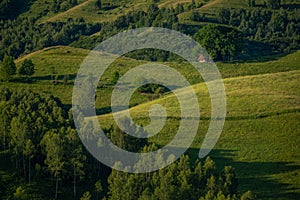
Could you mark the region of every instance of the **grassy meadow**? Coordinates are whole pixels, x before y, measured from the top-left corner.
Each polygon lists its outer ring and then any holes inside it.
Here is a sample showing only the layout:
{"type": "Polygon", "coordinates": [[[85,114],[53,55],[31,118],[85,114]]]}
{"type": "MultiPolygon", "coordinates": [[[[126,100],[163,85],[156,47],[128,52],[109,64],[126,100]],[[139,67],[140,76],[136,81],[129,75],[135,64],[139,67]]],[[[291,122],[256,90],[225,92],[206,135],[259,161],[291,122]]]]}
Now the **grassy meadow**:
{"type": "MultiPolygon", "coordinates": [[[[300,192],[299,188],[300,180],[299,174],[300,172],[299,151],[300,135],[299,131],[300,109],[299,103],[300,97],[299,77],[300,71],[295,69],[295,71],[274,73],[261,75],[247,76],[224,79],[227,96],[227,115],[224,128],[220,138],[210,155],[220,166],[231,165],[235,167],[239,178],[239,190],[244,192],[250,189],[261,199],[296,199],[300,192]]],[[[142,125],[149,124],[148,111],[150,106],[154,104],[162,104],[166,109],[168,116],[166,124],[159,134],[154,136],[149,140],[161,146],[163,146],[170,142],[178,129],[180,116],[180,108],[175,96],[171,95],[146,103],[130,109],[130,113],[134,121],[142,125]]],[[[208,93],[204,83],[193,85],[199,99],[200,110],[201,119],[198,132],[193,144],[188,151],[192,158],[196,158],[204,136],[207,130],[209,121],[210,103],[208,93]]],[[[111,114],[107,115],[98,116],[101,127],[108,128],[113,121],[111,114]]]]}
{"type": "MultiPolygon", "coordinates": [[[[217,169],[220,173],[224,166],[233,166],[238,179],[238,198],[246,191],[254,192],[257,199],[270,200],[300,199],[300,76],[299,23],[299,18],[300,0],[282,0],[278,8],[267,5],[265,0],[255,0],[255,5],[250,6],[248,1],[240,0],[101,0],[102,7],[96,8],[96,0],[59,1],[49,0],[25,1],[26,7],[18,8],[16,15],[7,13],[7,7],[1,7],[0,13],[7,19],[0,16],[0,23],[4,30],[0,37],[0,43],[3,47],[1,66],[4,62],[6,54],[13,59],[18,70],[26,58],[35,64],[35,73],[31,76],[13,75],[11,79],[0,80],[0,88],[19,89],[28,89],[43,96],[53,96],[61,101],[63,110],[68,111],[72,106],[72,95],[74,83],[79,69],[97,42],[105,39],[120,31],[138,27],[158,25],[164,27],[171,25],[172,29],[181,31],[191,37],[207,24],[229,27],[241,31],[243,37],[243,49],[235,55],[221,58],[215,63],[222,77],[226,93],[226,118],[221,136],[209,155],[216,163],[217,169]],[[134,23],[129,22],[131,17],[137,18],[134,23]],[[126,22],[117,18],[125,16],[126,22]],[[145,14],[137,13],[144,10],[145,14]],[[183,8],[177,7],[181,3],[183,8]]],[[[5,99],[0,101],[4,109],[0,111],[1,135],[0,140],[4,150],[0,152],[0,199],[28,199],[25,194],[41,194],[44,199],[54,199],[55,179],[59,185],[59,199],[78,199],[86,192],[92,193],[91,199],[101,198],[114,199],[111,192],[119,193],[110,188],[116,183],[108,178],[115,172],[94,159],[83,146],[71,143],[71,134],[63,140],[69,142],[62,150],[63,155],[57,166],[62,163],[67,165],[57,171],[61,178],[51,171],[45,159],[52,156],[46,152],[40,141],[30,150],[30,143],[17,144],[18,134],[25,131],[21,129],[23,111],[19,117],[20,123],[5,120],[8,115],[5,99]],[[74,163],[78,157],[78,175],[75,164],[64,158],[74,153],[74,163]],[[95,182],[99,180],[101,188],[96,188],[95,182]],[[28,160],[23,158],[28,149],[28,160]],[[77,183],[77,194],[72,197],[77,183]],[[88,157],[79,158],[80,152],[88,157]],[[28,178],[26,167],[28,161],[28,178]]],[[[186,152],[194,165],[211,121],[211,100],[207,85],[193,65],[172,55],[165,60],[173,60],[166,62],[151,62],[145,60],[162,58],[155,52],[147,57],[142,57],[151,51],[131,52],[116,59],[106,70],[98,82],[95,100],[96,114],[93,118],[99,121],[101,128],[108,130],[114,123],[111,105],[116,73],[121,77],[135,67],[147,64],[165,65],[179,72],[188,82],[196,94],[200,112],[200,117],[198,131],[191,146],[186,152]]],[[[152,92],[152,88],[145,91],[136,90],[130,98],[128,110],[134,122],[141,126],[146,126],[151,122],[149,111],[152,106],[158,104],[164,107],[167,115],[165,124],[159,133],[148,139],[159,147],[167,145],[177,133],[181,118],[180,103],[173,92],[152,92]]],[[[175,91],[184,97],[183,103],[191,113],[195,111],[188,88],[179,88],[175,91]]],[[[175,79],[173,75],[159,71],[158,77],[167,80],[175,79]]],[[[5,0],[0,5],[9,5],[13,8],[20,0],[5,0]]],[[[122,183],[133,181],[125,179],[117,186],[130,192],[122,183]]],[[[77,137],[75,128],[68,118],[66,121],[77,137]]],[[[54,134],[68,131],[55,127],[54,134]]],[[[33,131],[43,130],[51,123],[33,131]]],[[[154,189],[159,188],[148,181],[154,189]]],[[[218,39],[208,41],[209,45],[218,39]]],[[[220,52],[226,50],[224,45],[220,52]]],[[[125,143],[124,136],[120,141],[125,143]]],[[[122,114],[123,110],[115,115],[122,114]]]]}
{"type": "MultiPolygon", "coordinates": [[[[210,155],[216,161],[218,166],[231,165],[235,167],[239,180],[239,192],[252,191],[261,199],[296,199],[300,194],[300,161],[299,145],[300,141],[299,133],[300,107],[300,88],[299,84],[300,70],[299,65],[300,51],[269,61],[254,61],[234,63],[216,63],[223,77],[227,96],[227,115],[225,125],[220,138],[210,155]]],[[[24,59],[31,59],[36,67],[35,74],[27,81],[22,81],[17,77],[11,83],[1,83],[1,87],[8,86],[12,88],[29,88],[34,91],[58,97],[67,107],[71,106],[73,83],[80,65],[88,54],[88,50],[64,46],[57,46],[44,49],[27,55],[16,60],[16,66],[20,66],[24,59]],[[67,84],[63,81],[65,74],[69,77],[67,84]],[[58,76],[58,81],[53,83],[54,76],[58,76]]],[[[162,146],[171,141],[179,125],[180,108],[177,100],[173,94],[156,95],[152,94],[142,94],[135,92],[130,101],[131,108],[129,113],[138,124],[145,125],[149,123],[148,110],[151,105],[158,104],[165,106],[168,116],[166,124],[160,133],[152,137],[150,141],[162,146]]],[[[192,159],[196,159],[210,120],[210,100],[206,85],[196,71],[188,63],[167,62],[161,63],[177,70],[186,77],[193,86],[198,98],[201,118],[198,133],[191,147],[188,151],[192,159]]],[[[102,127],[107,128],[113,123],[110,111],[111,95],[113,88],[111,74],[115,71],[119,71],[121,76],[132,68],[148,62],[124,57],[120,57],[106,71],[100,81],[97,93],[96,106],[99,114],[98,118],[102,127]]]]}
{"type": "MultiPolygon", "coordinates": [[[[70,105],[72,100],[72,86],[78,70],[81,64],[89,52],[89,50],[65,46],[55,46],[31,53],[16,60],[17,67],[19,67],[25,59],[31,59],[35,65],[35,74],[29,79],[29,83],[24,82],[20,85],[18,77],[14,82],[6,83],[1,83],[13,87],[29,87],[34,91],[42,92],[48,94],[52,94],[62,100],[62,103],[70,105]],[[64,76],[69,77],[66,85],[64,81],[64,76]],[[56,84],[52,83],[56,76],[58,80],[56,84]]],[[[277,60],[265,61],[266,62],[255,61],[235,63],[225,63],[217,62],[216,64],[223,78],[227,78],[263,74],[291,71],[299,69],[300,55],[300,51],[281,57],[277,58],[277,60]]],[[[140,61],[124,57],[120,57],[115,61],[112,64],[103,75],[98,85],[103,85],[106,87],[98,87],[97,95],[102,97],[96,100],[96,107],[100,109],[106,107],[110,106],[111,93],[113,89],[111,85],[112,78],[111,76],[115,71],[119,72],[121,76],[126,73],[126,71],[139,65],[149,63],[145,61],[140,61]]],[[[178,63],[176,62],[163,62],[165,63],[160,63],[171,67],[175,69],[183,75],[192,85],[203,82],[203,81],[198,72],[189,64],[185,62],[178,63]]],[[[143,102],[148,102],[161,96],[148,94],[142,95],[135,93],[132,99],[132,105],[136,105],[143,102]]]]}

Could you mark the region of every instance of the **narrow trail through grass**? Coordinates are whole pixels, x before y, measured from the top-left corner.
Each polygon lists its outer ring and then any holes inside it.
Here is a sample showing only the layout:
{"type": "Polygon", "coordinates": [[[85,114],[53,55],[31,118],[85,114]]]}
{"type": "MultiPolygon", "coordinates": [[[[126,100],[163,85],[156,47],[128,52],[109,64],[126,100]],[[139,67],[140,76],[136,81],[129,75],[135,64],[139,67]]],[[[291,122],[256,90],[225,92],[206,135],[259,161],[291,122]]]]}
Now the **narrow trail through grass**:
{"type": "Polygon", "coordinates": [[[63,16],[68,15],[68,13],[72,12],[78,9],[91,2],[95,0],[86,0],[86,1],[80,4],[69,9],[64,12],[58,14],[46,20],[46,22],[56,21],[58,19],[63,16]]]}

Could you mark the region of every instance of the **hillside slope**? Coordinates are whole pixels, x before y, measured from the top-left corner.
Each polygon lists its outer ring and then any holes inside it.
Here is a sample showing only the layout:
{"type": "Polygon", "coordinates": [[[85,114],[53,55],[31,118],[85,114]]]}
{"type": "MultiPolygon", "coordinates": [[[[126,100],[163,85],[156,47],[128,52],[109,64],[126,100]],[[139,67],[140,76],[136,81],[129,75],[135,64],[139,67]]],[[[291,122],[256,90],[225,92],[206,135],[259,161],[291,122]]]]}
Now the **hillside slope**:
{"type": "MultiPolygon", "coordinates": [[[[224,79],[224,83],[227,96],[227,118],[232,119],[257,118],[264,117],[292,112],[298,112],[300,108],[299,102],[300,100],[300,88],[299,84],[300,70],[296,70],[292,71],[250,76],[244,76],[224,79]]],[[[134,119],[146,119],[148,115],[147,111],[153,104],[160,104],[164,106],[168,112],[168,116],[175,118],[180,118],[180,108],[175,95],[171,94],[156,100],[152,101],[130,108],[130,112],[134,119]]],[[[201,83],[192,86],[198,97],[201,113],[201,117],[206,120],[210,115],[210,97],[205,83],[201,83]]],[[[98,118],[102,120],[111,118],[111,114],[101,115],[98,118]]],[[[177,90],[182,94],[186,93],[185,88],[177,90]]],[[[185,104],[189,105],[189,98],[185,104]]]]}
{"type": "MultiPolygon", "coordinates": [[[[71,104],[72,94],[72,85],[79,67],[89,52],[89,50],[64,46],[54,46],[37,51],[22,57],[16,60],[17,67],[20,66],[24,59],[31,59],[35,65],[35,73],[31,79],[31,83],[22,83],[14,82],[5,84],[15,87],[29,87],[33,90],[52,94],[61,99],[64,104],[71,104]],[[57,74],[60,83],[55,85],[51,82],[57,74]],[[64,76],[68,76],[68,84],[64,86],[63,82],[64,76]]],[[[299,69],[300,55],[300,51],[296,52],[273,61],[261,62],[231,63],[216,63],[223,78],[238,77],[238,76],[253,75],[271,73],[290,71],[299,69]]],[[[112,74],[118,70],[121,76],[130,69],[137,66],[148,62],[145,61],[139,61],[127,58],[120,58],[109,67],[100,83],[100,84],[109,85],[112,80],[112,74]]],[[[165,62],[164,64],[174,68],[187,78],[192,84],[196,84],[202,81],[197,71],[196,71],[187,63],[165,62]]],[[[97,108],[101,109],[110,106],[110,96],[113,87],[99,89],[98,93],[102,95],[102,99],[98,98],[96,102],[97,108]]],[[[145,102],[157,97],[146,95],[140,95],[136,94],[133,99],[132,105],[136,105],[140,103],[145,102]]]]}
{"type": "MultiPolygon", "coordinates": [[[[224,80],[227,96],[227,115],[224,128],[221,137],[211,153],[209,154],[220,166],[227,165],[231,165],[235,167],[239,178],[239,191],[251,190],[261,199],[295,199],[300,193],[300,179],[298,175],[300,172],[299,149],[300,139],[299,130],[300,126],[299,122],[300,118],[300,88],[299,84],[300,70],[294,71],[230,78],[224,80]]],[[[168,116],[165,127],[156,135],[151,138],[151,141],[159,145],[165,145],[172,140],[178,129],[180,116],[180,108],[175,96],[171,95],[159,99],[139,105],[130,109],[130,113],[135,122],[139,124],[145,125],[149,123],[148,112],[150,105],[159,104],[164,106],[168,114],[168,116]]],[[[210,114],[210,102],[208,92],[204,82],[193,87],[199,98],[199,104],[201,112],[201,119],[198,133],[191,148],[187,151],[193,158],[196,158],[208,126],[210,114]]],[[[102,127],[109,127],[113,120],[111,114],[97,116],[102,127]]]]}

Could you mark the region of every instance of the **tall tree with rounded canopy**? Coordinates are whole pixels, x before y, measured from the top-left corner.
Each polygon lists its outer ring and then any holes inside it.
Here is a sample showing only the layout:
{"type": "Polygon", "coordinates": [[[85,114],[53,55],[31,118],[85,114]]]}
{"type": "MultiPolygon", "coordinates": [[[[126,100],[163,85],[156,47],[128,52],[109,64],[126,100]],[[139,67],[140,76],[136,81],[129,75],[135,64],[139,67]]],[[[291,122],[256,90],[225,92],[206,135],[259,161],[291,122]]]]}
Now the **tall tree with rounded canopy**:
{"type": "Polygon", "coordinates": [[[21,67],[20,67],[18,72],[20,76],[21,75],[30,76],[34,74],[34,70],[35,70],[34,66],[35,66],[32,61],[33,60],[27,59],[25,59],[22,64],[21,67]]]}
{"type": "Polygon", "coordinates": [[[4,81],[8,81],[10,80],[12,76],[16,74],[16,66],[15,64],[12,56],[5,56],[3,61],[1,65],[0,66],[0,79],[4,81]]]}
{"type": "Polygon", "coordinates": [[[194,36],[195,40],[201,44],[203,48],[205,48],[212,58],[212,59],[219,60],[231,60],[239,53],[243,50],[243,42],[244,38],[243,33],[234,28],[226,26],[211,25],[207,25],[198,31],[194,36]]]}
{"type": "Polygon", "coordinates": [[[48,167],[48,168],[51,173],[56,179],[55,199],[57,199],[58,193],[58,183],[59,177],[62,173],[64,169],[65,164],[64,159],[64,151],[62,134],[57,132],[56,130],[52,130],[45,134],[41,142],[41,146],[45,146],[46,156],[45,163],[48,167]]]}

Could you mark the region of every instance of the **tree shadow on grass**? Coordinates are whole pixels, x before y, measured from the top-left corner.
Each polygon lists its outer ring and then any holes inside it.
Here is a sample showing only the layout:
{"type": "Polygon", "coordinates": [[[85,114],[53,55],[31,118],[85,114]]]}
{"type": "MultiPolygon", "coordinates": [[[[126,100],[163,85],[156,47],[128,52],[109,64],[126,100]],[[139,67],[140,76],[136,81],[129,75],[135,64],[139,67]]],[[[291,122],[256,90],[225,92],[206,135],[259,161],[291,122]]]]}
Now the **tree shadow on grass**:
{"type": "Polygon", "coordinates": [[[50,75],[38,76],[24,77],[26,76],[20,77],[15,77],[15,78],[11,80],[11,82],[22,83],[34,83],[44,81],[54,81],[57,77],[57,81],[60,81],[58,82],[63,83],[66,76],[68,83],[67,83],[68,85],[72,84],[73,86],[74,82],[75,78],[76,78],[77,74],[59,74],[57,75],[50,75]]]}
{"type": "MultiPolygon", "coordinates": [[[[280,182],[275,177],[280,174],[289,173],[293,176],[299,176],[300,165],[298,165],[292,162],[262,162],[256,161],[250,162],[236,161],[233,159],[236,152],[235,150],[216,149],[211,151],[209,155],[215,162],[219,170],[222,170],[223,167],[229,165],[233,166],[238,177],[238,181],[239,185],[238,188],[239,192],[245,192],[249,190],[255,193],[258,199],[299,199],[300,195],[300,186],[293,187],[289,184],[280,182]]],[[[192,161],[196,160],[200,149],[190,148],[187,152],[190,156],[192,161]]],[[[206,158],[202,159],[202,161],[206,158]]]]}
{"type": "Polygon", "coordinates": [[[276,47],[269,44],[263,42],[250,40],[246,40],[245,44],[244,45],[244,51],[237,56],[237,60],[232,61],[241,63],[248,62],[246,63],[253,62],[264,62],[276,60],[289,54],[293,52],[294,51],[290,52],[283,53],[279,51],[276,47]]]}
{"type": "MultiPolygon", "coordinates": [[[[29,80],[36,81],[47,81],[47,80],[49,81],[54,79],[56,75],[47,75],[43,76],[34,76],[29,78],[29,80]]],[[[68,78],[68,80],[75,80],[75,79],[77,75],[78,74],[59,74],[57,75],[58,80],[63,80],[66,75],[68,78]]]]}

